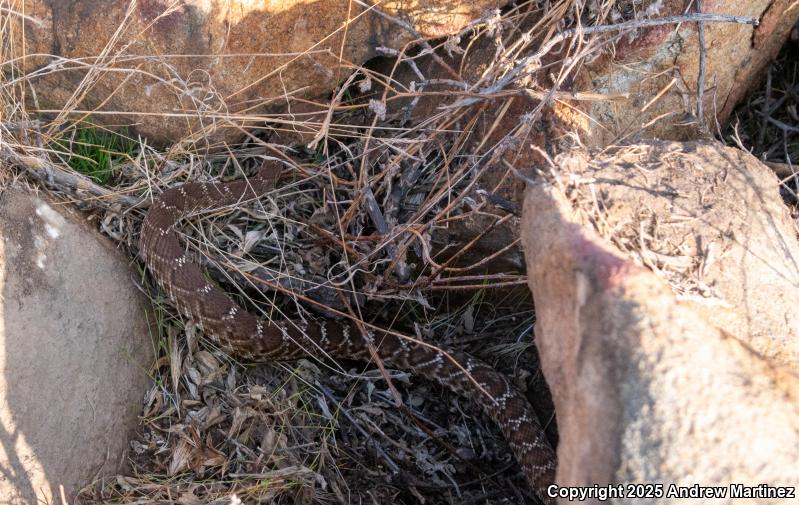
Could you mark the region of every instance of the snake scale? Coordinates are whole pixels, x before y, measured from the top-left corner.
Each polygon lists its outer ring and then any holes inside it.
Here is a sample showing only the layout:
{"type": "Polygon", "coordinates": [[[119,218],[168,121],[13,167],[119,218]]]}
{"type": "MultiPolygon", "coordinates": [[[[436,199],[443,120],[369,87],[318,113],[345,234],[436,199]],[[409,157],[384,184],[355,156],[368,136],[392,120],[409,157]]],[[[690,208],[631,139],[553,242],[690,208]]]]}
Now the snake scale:
{"type": "Polygon", "coordinates": [[[145,263],[178,310],[196,321],[207,335],[218,341],[223,348],[242,358],[259,362],[288,361],[310,356],[340,358],[371,361],[370,342],[386,366],[409,370],[475,401],[500,428],[533,490],[544,503],[552,503],[545,490],[554,480],[556,457],[533,410],[524,396],[512,386],[506,378],[491,367],[468,354],[451,349],[430,346],[386,332],[361,332],[347,322],[320,322],[300,323],[260,319],[242,308],[218,286],[208,281],[201,268],[190,260],[175,231],[176,226],[182,217],[198,210],[220,207],[259,197],[271,190],[280,171],[278,162],[267,162],[255,176],[223,183],[186,183],[163,192],[152,204],[144,220],[140,238],[140,251],[145,263]]]}

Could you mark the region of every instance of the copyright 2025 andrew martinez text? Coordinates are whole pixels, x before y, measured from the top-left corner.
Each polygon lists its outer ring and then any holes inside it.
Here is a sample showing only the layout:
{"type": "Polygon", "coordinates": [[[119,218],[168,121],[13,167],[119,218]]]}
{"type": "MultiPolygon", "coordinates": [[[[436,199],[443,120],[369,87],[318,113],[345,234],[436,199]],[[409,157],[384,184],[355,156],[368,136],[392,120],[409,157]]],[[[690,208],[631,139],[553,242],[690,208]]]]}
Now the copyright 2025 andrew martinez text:
{"type": "Polygon", "coordinates": [[[766,484],[751,485],[734,483],[723,485],[713,486],[696,484],[686,485],[655,483],[630,483],[621,484],[582,486],[565,486],[551,485],[546,489],[549,497],[579,502],[587,500],[605,501],[619,499],[628,499],[695,498],[699,500],[732,498],[751,499],[784,498],[789,499],[796,499],[796,487],[788,486],[774,486],[766,484]]]}

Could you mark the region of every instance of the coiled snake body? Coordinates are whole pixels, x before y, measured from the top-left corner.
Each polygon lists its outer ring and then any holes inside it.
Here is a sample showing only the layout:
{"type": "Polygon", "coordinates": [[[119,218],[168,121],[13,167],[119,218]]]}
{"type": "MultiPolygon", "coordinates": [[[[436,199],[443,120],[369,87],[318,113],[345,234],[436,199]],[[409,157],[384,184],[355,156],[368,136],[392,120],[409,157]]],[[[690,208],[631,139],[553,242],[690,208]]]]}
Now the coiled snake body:
{"type": "Polygon", "coordinates": [[[348,323],[319,322],[307,324],[263,320],[244,310],[220,288],[207,280],[201,269],[190,261],[174,229],[181,217],[196,210],[231,205],[243,200],[258,197],[270,190],[275,180],[275,167],[266,165],[259,174],[248,179],[221,183],[189,183],[167,190],[153,203],[144,220],[140,240],[140,250],[145,263],[179,310],[194,319],[206,333],[235,355],[258,362],[286,361],[309,356],[370,360],[369,340],[387,366],[409,370],[474,400],[499,426],[532,488],[544,503],[551,503],[545,488],[554,481],[555,455],[535,414],[524,396],[515,389],[502,374],[472,356],[455,350],[428,346],[384,332],[369,332],[364,336],[348,323]]]}

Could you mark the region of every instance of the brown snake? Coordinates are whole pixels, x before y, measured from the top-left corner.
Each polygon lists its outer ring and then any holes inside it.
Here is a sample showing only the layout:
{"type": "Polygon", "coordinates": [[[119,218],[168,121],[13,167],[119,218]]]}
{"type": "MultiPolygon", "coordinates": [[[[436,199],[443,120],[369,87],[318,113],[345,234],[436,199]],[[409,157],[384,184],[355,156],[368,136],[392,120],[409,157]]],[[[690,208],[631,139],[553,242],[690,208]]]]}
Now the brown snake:
{"type": "Polygon", "coordinates": [[[312,322],[308,324],[261,319],[243,309],[218,286],[208,281],[200,268],[190,260],[174,231],[178,221],[187,214],[198,210],[229,205],[261,196],[272,188],[281,167],[266,163],[257,175],[251,178],[222,183],[187,183],[164,192],[151,206],[144,220],[140,240],[140,250],[145,263],[179,310],[194,319],[205,332],[233,354],[258,362],[286,361],[310,356],[370,360],[370,343],[387,366],[409,370],[473,400],[496,422],[510,446],[530,485],[541,501],[548,504],[554,501],[547,496],[546,489],[554,480],[556,457],[533,410],[524,396],[514,388],[504,376],[486,364],[463,352],[430,346],[386,332],[367,332],[364,336],[348,323],[312,322]]]}

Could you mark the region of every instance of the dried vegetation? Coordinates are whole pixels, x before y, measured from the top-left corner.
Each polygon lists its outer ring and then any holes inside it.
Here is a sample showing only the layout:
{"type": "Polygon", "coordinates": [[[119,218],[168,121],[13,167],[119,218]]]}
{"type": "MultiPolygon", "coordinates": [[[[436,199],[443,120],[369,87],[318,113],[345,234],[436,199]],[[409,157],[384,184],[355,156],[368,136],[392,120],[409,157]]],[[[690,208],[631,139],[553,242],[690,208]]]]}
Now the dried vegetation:
{"type": "MultiPolygon", "coordinates": [[[[533,312],[528,297],[510,288],[526,283],[522,271],[485,272],[486,259],[468,252],[480,240],[438,244],[435,231],[452,229],[472,217],[487,223],[486,230],[515,219],[513,205],[481,188],[484,175],[500,172],[499,181],[515,177],[502,157],[530,135],[547,103],[556,100],[581,62],[613,47],[609,42],[635,29],[577,37],[570,30],[581,26],[611,24],[646,15],[647,2],[560,2],[518,2],[505,10],[488,13],[456,35],[443,40],[418,40],[399,51],[385,49],[382,61],[354,70],[321,106],[327,107],[327,116],[253,116],[242,145],[215,145],[181,142],[163,149],[131,135],[112,146],[102,140],[112,131],[88,137],[78,134],[92,119],[69,108],[54,116],[29,117],[23,81],[12,64],[4,66],[0,150],[15,176],[35,180],[51,192],[86,211],[100,230],[136,259],[138,230],[149,202],[166,188],[191,180],[219,180],[250,175],[266,157],[280,159],[286,168],[276,189],[257,201],[195,215],[181,228],[186,245],[209,273],[250,310],[289,317],[333,317],[339,311],[436,342],[459,346],[496,365],[536,398],[546,397],[532,347],[533,312]],[[513,96],[536,100],[534,106],[508,126],[499,113],[513,96]],[[491,49],[470,76],[463,75],[479,45],[491,49]],[[111,176],[100,178],[90,170],[102,159],[113,159],[111,176]],[[422,116],[416,108],[422,100],[436,101],[422,116]],[[425,74],[430,67],[444,69],[445,79],[425,74]]],[[[86,503],[456,503],[525,503],[532,499],[499,433],[468,400],[401,372],[390,372],[391,387],[374,365],[305,361],[264,366],[241,363],[220,351],[166,302],[139,262],[142,288],[153,300],[158,359],[151,371],[154,386],[145,394],[139,435],[130,442],[128,472],[95,482],[80,494],[86,503]]],[[[200,106],[195,112],[210,129],[230,127],[222,114],[207,116],[200,106]]],[[[3,61],[12,62],[19,49],[5,43],[3,61]]],[[[114,40],[107,47],[111,62],[124,45],[114,40]]],[[[102,68],[87,73],[86,88],[102,68]]]]}
{"type": "Polygon", "coordinates": [[[799,104],[799,26],[794,28],[790,39],[777,58],[767,69],[763,81],[736,110],[724,136],[728,143],[749,151],[770,166],[781,179],[781,191],[789,203],[798,204],[799,178],[796,163],[799,158],[799,115],[797,111],[799,104]]]}

